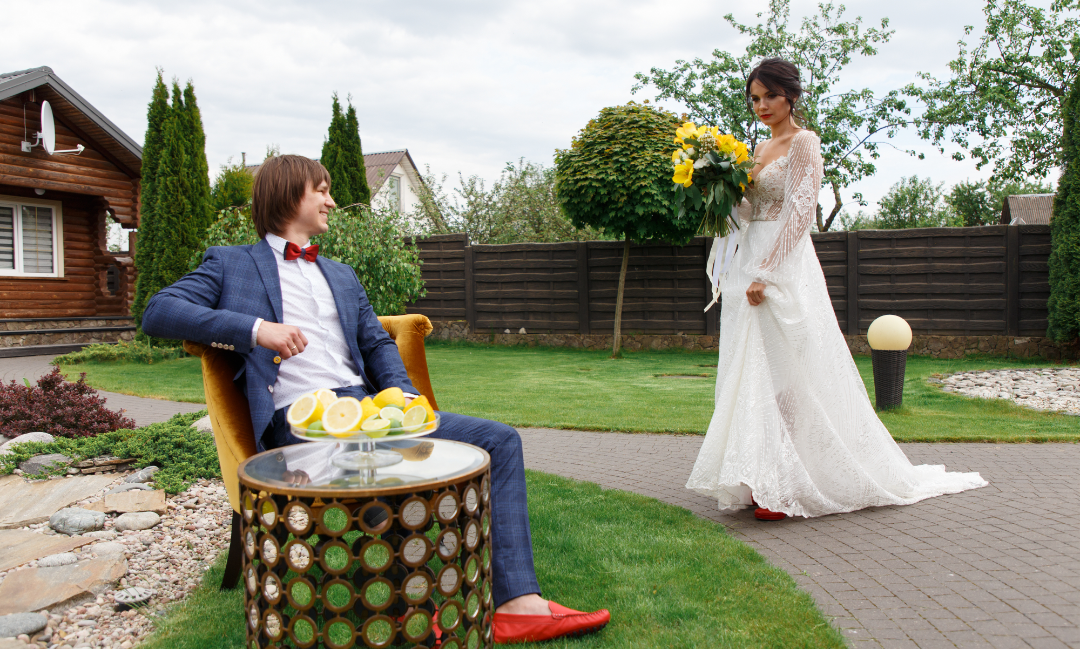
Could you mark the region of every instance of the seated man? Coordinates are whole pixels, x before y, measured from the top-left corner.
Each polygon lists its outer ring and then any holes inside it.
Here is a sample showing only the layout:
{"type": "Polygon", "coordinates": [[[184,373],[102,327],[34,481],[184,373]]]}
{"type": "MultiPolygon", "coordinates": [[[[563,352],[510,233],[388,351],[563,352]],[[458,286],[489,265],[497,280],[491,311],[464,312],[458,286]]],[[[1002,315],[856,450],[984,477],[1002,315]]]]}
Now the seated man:
{"type": "MultiPolygon", "coordinates": [[[[290,435],[285,410],[299,396],[327,386],[337,386],[335,393],[360,398],[395,385],[415,398],[416,394],[393,341],[383,330],[352,267],[317,256],[317,246],[307,246],[311,237],[328,231],[328,212],[335,204],[329,193],[331,179],[323,165],[302,156],[286,155],[269,158],[258,171],[253,185],[252,218],[262,241],[254,245],[209,248],[199,268],[153,296],[143,313],[142,330],[150,336],[190,340],[239,352],[245,362],[235,381],[248,398],[257,450],[261,451],[300,441],[290,435]]],[[[517,431],[501,423],[443,412],[439,430],[432,436],[474,444],[490,453],[492,472],[492,550],[495,641],[502,643],[548,639],[600,630],[609,620],[608,610],[584,614],[542,599],[534,570],[521,443],[517,431]]]]}

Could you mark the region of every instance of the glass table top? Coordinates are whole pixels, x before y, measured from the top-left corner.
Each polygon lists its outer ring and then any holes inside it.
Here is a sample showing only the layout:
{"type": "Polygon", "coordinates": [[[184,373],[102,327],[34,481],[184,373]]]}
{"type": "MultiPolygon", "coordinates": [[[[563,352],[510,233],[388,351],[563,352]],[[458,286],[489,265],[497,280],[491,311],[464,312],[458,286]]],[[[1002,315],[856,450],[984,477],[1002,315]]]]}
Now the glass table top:
{"type": "Polygon", "coordinates": [[[359,445],[340,443],[301,443],[260,453],[243,462],[239,469],[241,479],[250,485],[278,493],[286,492],[300,496],[340,495],[353,495],[357,492],[393,493],[431,489],[476,473],[488,466],[489,456],[485,451],[475,446],[454,441],[426,438],[381,442],[375,445],[377,449],[401,453],[403,461],[383,468],[348,470],[333,465],[332,458],[336,455],[356,450],[359,445]]]}

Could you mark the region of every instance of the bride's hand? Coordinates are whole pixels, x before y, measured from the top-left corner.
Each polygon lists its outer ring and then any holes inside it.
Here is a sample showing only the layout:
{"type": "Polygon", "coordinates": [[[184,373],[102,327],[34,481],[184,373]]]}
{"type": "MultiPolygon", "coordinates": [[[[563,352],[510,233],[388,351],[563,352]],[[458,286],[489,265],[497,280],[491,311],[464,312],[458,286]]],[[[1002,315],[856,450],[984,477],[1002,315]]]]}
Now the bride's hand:
{"type": "Polygon", "coordinates": [[[765,297],[764,293],[766,286],[765,284],[758,282],[753,282],[746,291],[748,302],[753,306],[758,306],[764,301],[765,297]]]}

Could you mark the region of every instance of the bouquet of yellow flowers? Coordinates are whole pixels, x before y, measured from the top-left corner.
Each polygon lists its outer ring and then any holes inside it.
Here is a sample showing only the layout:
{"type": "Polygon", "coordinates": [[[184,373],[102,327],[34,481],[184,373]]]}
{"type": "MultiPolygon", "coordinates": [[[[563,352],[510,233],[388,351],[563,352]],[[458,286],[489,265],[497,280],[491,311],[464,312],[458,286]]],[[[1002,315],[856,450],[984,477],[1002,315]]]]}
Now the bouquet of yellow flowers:
{"type": "Polygon", "coordinates": [[[731,226],[738,228],[737,222],[731,218],[732,209],[740,203],[751,180],[750,172],[754,165],[746,144],[735,139],[733,135],[719,133],[718,127],[698,126],[691,122],[687,122],[677,129],[674,142],[681,147],[672,153],[674,192],[674,211],[679,221],[693,220],[698,222],[698,233],[705,236],[727,237],[731,226]]]}

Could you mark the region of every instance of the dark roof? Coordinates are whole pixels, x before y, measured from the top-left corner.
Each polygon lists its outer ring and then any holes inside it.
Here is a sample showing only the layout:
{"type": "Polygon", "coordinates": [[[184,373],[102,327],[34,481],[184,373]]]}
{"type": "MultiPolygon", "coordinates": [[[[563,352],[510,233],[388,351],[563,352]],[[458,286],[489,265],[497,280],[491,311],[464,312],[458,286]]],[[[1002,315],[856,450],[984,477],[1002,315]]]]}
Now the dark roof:
{"type": "Polygon", "coordinates": [[[1049,224],[1051,221],[1055,194],[1045,194],[1010,195],[1003,202],[1002,214],[1000,224],[1018,225],[1049,224]]]}
{"type": "MultiPolygon", "coordinates": [[[[413,170],[417,169],[407,149],[402,150],[364,154],[366,177],[372,197],[377,193],[385,181],[403,160],[407,159],[413,170]]],[[[246,169],[254,176],[262,164],[257,165],[247,165],[246,169]]]]}
{"type": "Polygon", "coordinates": [[[49,101],[54,113],[64,124],[93,141],[94,146],[126,167],[126,171],[132,175],[140,176],[142,147],[53,73],[51,68],[43,66],[37,68],[0,74],[0,101],[34,89],[39,99],[49,101]]]}

